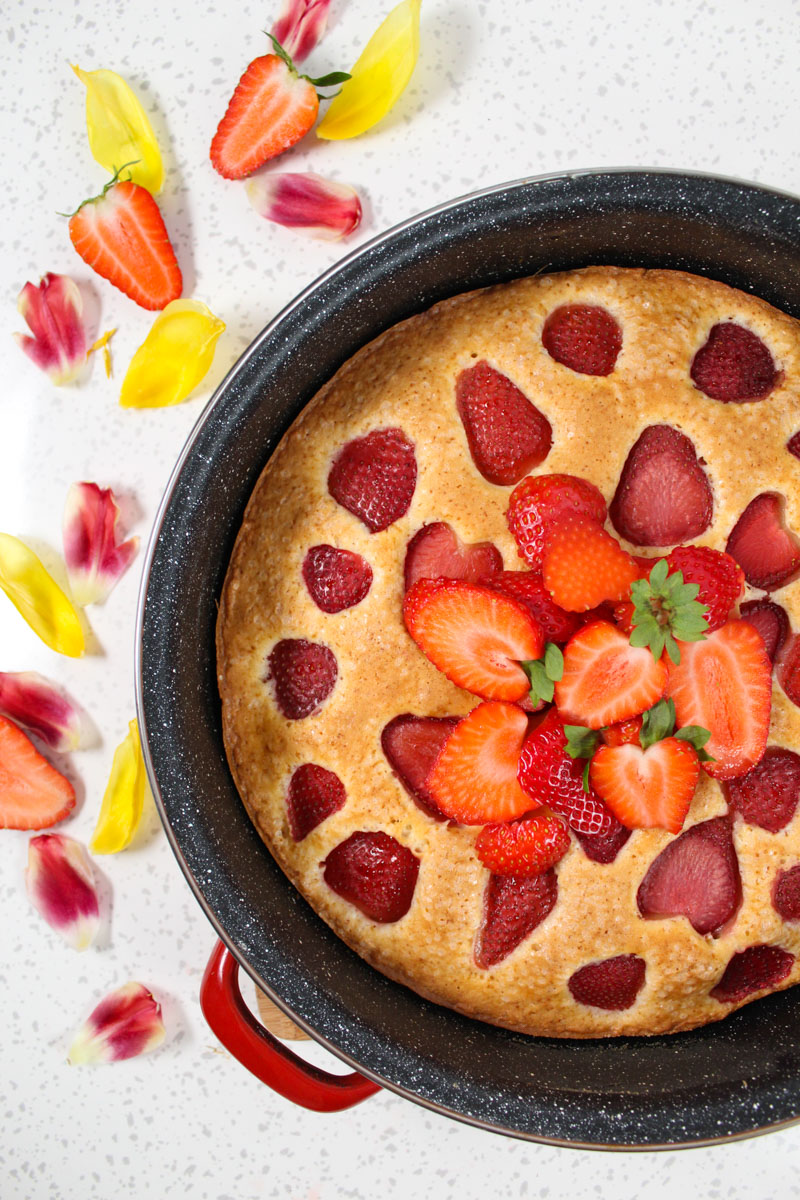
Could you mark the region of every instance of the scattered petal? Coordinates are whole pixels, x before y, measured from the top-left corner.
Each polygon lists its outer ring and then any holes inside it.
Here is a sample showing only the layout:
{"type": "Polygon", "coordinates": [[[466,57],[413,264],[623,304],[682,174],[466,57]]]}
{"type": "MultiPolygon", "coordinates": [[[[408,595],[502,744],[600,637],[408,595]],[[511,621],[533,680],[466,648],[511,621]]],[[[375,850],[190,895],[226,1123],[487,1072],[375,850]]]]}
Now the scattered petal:
{"type": "Polygon", "coordinates": [[[338,140],[357,136],[372,127],[388,113],[407,86],[416,64],[419,50],[419,27],[421,0],[403,0],[389,14],[373,35],[350,72],[351,78],[344,83],[340,92],[332,101],[317,130],[318,136],[325,139],[338,140]]]}
{"type": "Polygon", "coordinates": [[[17,343],[35,365],[47,373],[53,383],[58,386],[73,382],[81,372],[86,359],[86,333],[83,321],[83,303],[79,289],[73,280],[67,276],[48,272],[37,286],[28,281],[19,293],[17,306],[33,335],[14,333],[17,343]]]}
{"type": "Polygon", "coordinates": [[[148,408],[175,405],[185,400],[204,378],[212,363],[217,340],[226,327],[202,302],[179,299],[169,303],[157,317],[148,335],[133,357],[122,385],[119,404],[124,407],[148,408]]]}
{"type": "Polygon", "coordinates": [[[315,174],[286,173],[257,176],[248,180],[245,186],[251,204],[261,216],[280,225],[297,229],[324,240],[337,240],[352,232],[360,223],[362,212],[359,196],[352,187],[325,179],[315,174]]]}
{"type": "Polygon", "coordinates": [[[26,887],[30,901],[47,923],[75,950],[84,950],[92,943],[99,927],[99,905],[90,858],[82,844],[69,836],[58,834],[44,834],[31,839],[29,845],[26,887]]]}
{"type": "Polygon", "coordinates": [[[102,350],[103,354],[103,359],[106,377],[111,379],[112,373],[112,364],[109,346],[110,341],[117,331],[116,327],[107,331],[90,346],[86,353],[87,360],[95,351],[102,350]]]}
{"type": "Polygon", "coordinates": [[[57,685],[35,672],[0,672],[0,712],[40,738],[49,748],[60,753],[69,752],[90,741],[92,727],[80,709],[62,691],[57,685]]]}
{"type": "Polygon", "coordinates": [[[318,44],[325,32],[331,0],[284,0],[283,10],[271,30],[272,35],[295,63],[301,62],[318,44]]]}
{"type": "Polygon", "coordinates": [[[130,842],[137,828],[141,818],[147,781],[136,719],[129,722],[129,733],[115,751],[110,775],[102,801],[100,813],[89,847],[93,854],[112,854],[123,850],[130,842]]]}
{"type": "Polygon", "coordinates": [[[160,1005],[145,986],[136,982],[129,982],[104,998],[95,1008],[77,1034],[68,1052],[68,1062],[72,1065],[80,1065],[116,1062],[152,1051],[164,1040],[165,1034],[160,1005]]]}
{"type": "Polygon", "coordinates": [[[73,64],[72,69],[87,88],[86,105],[86,120],[91,153],[98,163],[113,173],[123,166],[127,168],[123,178],[129,178],[155,195],[161,188],[163,181],[163,166],[157,142],[150,122],[134,92],[120,76],[109,70],[84,71],[73,64]]]}
{"type": "Polygon", "coordinates": [[[104,602],[135,556],[138,546],[138,538],[134,537],[122,542],[118,540],[119,509],[112,490],[100,488],[96,483],[82,482],[71,485],[68,491],[63,520],[63,536],[64,554],[72,595],[79,605],[104,602]]]}
{"type": "Polygon", "coordinates": [[[52,649],[71,657],[80,657],[84,651],[84,634],[76,609],[34,553],[21,541],[12,535],[0,533],[0,586],[37,635],[52,649]]]}

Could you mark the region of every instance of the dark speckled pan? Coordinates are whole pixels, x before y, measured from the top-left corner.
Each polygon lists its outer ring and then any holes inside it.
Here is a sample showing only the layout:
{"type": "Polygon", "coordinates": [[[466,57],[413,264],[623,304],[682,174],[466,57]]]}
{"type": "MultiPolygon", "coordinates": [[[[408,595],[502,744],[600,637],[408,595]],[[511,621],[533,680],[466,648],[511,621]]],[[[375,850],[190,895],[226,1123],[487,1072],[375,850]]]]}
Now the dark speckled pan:
{"type": "Polygon", "coordinates": [[[231,371],[202,415],[177,465],[158,516],[143,585],[137,641],[139,714],[154,792],[179,864],[216,929],[249,974],[308,1032],[357,1069],[405,1097],[487,1129],[552,1143],[587,1147],[642,1148],[705,1144],[766,1131],[800,1118],[800,987],[752,1004],[720,1024],[672,1037],[578,1042],[529,1038],[468,1020],[427,1002],[376,973],[336,938],[283,877],[249,822],[225,763],[215,678],[214,641],[215,605],[245,504],[265,461],[292,419],[346,358],[386,328],[452,294],[535,272],[599,264],[666,266],[703,274],[751,292],[800,318],[800,199],[731,180],[667,172],[607,171],[522,180],[457,200],[383,234],[323,276],[265,329],[231,371]]]}

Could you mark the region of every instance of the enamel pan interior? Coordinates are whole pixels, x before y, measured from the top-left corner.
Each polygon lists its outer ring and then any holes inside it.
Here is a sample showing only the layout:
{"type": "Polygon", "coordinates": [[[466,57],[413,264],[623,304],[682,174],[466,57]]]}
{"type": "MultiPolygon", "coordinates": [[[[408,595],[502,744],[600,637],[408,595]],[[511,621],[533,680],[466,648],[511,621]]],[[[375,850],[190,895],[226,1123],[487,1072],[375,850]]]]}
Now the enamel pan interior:
{"type": "Polygon", "coordinates": [[[298,298],[258,337],[224,381],[196,426],[167,489],[145,569],[137,644],[139,711],[156,799],[180,865],[215,927],[250,974],[299,1024],[346,1062],[410,1099],[485,1128],[530,1139],[585,1147],[646,1148],[709,1143],[771,1129],[800,1117],[800,986],[760,1001],[719,1024],[672,1037],[579,1041],[533,1039],[474,1022],[422,1000],[371,969],[330,932],[279,871],[249,822],[225,763],[215,682],[214,631],[217,598],[246,501],[271,450],[305,403],[352,353],[394,323],[448,296],[522,275],[595,263],[680,268],[750,291],[800,318],[800,199],[731,180],[666,172],[612,171],[524,180],[463,198],[404,224],[351,255],[298,298]]]}

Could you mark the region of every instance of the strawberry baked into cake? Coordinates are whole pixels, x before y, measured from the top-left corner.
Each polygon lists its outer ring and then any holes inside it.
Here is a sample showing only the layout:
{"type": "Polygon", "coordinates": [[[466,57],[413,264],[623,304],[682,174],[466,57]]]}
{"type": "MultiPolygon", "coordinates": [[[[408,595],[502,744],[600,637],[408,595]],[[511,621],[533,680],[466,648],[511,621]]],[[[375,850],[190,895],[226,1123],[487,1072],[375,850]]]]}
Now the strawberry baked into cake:
{"type": "Polygon", "coordinates": [[[668,1033],[718,1020],[743,1004],[800,979],[800,324],[765,303],[714,281],[672,271],[594,267],[522,280],[450,299],[386,332],[348,361],[295,421],[265,468],[247,509],[221,596],[217,636],[225,744],[231,769],[249,816],[282,869],[331,928],[374,967],[425,997],[472,1017],[533,1035],[577,1038],[668,1033]]]}

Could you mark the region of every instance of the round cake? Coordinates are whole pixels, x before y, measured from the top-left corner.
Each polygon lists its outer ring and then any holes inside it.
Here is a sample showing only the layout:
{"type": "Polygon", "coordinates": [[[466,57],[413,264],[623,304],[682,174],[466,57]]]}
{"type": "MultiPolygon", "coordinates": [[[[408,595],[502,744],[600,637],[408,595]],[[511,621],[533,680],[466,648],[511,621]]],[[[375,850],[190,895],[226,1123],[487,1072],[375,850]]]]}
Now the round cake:
{"type": "Polygon", "coordinates": [[[221,595],[217,633],[218,675],[228,762],[249,815],[282,870],[334,932],[384,975],[470,1017],[533,1035],[580,1038],[677,1032],[720,1019],[743,1004],[800,980],[800,642],[800,461],[800,324],[762,301],[714,281],[673,271],[594,267],[521,280],[449,299],[385,332],[346,363],[302,412],[267,463],[247,508],[221,595]]]}

